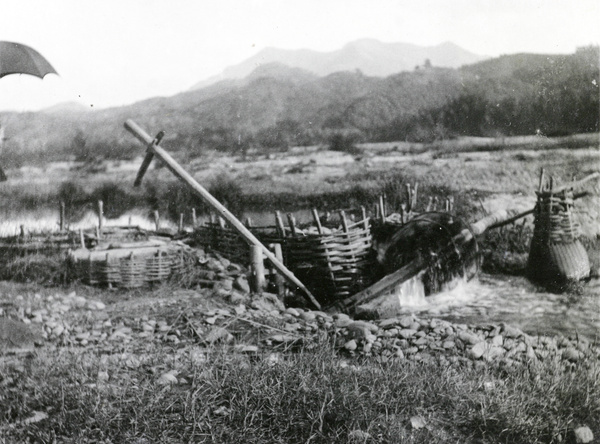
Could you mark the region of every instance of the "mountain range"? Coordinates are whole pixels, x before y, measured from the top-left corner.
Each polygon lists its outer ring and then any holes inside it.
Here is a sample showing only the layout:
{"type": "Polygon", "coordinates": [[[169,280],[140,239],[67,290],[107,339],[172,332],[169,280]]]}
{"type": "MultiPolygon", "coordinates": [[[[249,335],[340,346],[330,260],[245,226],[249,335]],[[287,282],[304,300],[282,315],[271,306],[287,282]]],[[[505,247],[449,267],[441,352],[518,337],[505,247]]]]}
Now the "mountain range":
{"type": "Polygon", "coordinates": [[[261,67],[275,63],[301,69],[318,76],[325,76],[335,72],[358,70],[368,76],[384,77],[404,71],[409,71],[429,61],[431,65],[440,67],[457,68],[461,66],[478,62],[490,57],[474,54],[450,42],[446,42],[435,46],[422,46],[406,43],[386,43],[373,39],[362,39],[347,44],[340,49],[328,52],[323,52],[306,49],[292,50],[273,48],[265,48],[253,56],[233,66],[228,67],[220,74],[197,83],[190,89],[200,89],[222,80],[235,79],[242,79],[261,67]]]}
{"type": "Polygon", "coordinates": [[[166,131],[163,145],[193,157],[208,149],[231,151],[248,150],[286,150],[289,146],[327,144],[332,136],[341,134],[365,141],[408,141],[423,142],[465,135],[488,136],[534,134],[539,131],[549,135],[599,131],[599,47],[591,46],[578,49],[574,54],[516,54],[487,59],[455,68],[437,66],[434,58],[425,59],[408,70],[385,76],[367,75],[363,69],[351,69],[321,75],[301,67],[289,66],[280,61],[262,63],[243,78],[230,78],[169,97],[155,97],[128,106],[91,111],[78,111],[71,106],[55,107],[47,112],[27,113],[0,113],[0,120],[5,131],[2,158],[15,164],[46,161],[53,159],[100,157],[122,159],[139,154],[139,145],[123,128],[124,121],[131,118],[150,133],[160,130],[166,131]]]}

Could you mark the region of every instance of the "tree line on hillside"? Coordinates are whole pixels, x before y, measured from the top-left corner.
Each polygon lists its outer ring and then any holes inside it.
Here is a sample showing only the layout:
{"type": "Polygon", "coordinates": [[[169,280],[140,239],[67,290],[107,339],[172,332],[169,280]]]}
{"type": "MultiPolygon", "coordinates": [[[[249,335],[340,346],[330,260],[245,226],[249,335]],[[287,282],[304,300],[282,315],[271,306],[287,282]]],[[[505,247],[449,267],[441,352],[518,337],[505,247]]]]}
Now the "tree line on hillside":
{"type": "Polygon", "coordinates": [[[426,64],[412,71],[383,78],[368,77],[359,72],[336,73],[322,78],[285,79],[280,71],[277,78],[259,77],[236,84],[224,84],[167,98],[156,98],[126,107],[80,114],[6,113],[0,116],[6,134],[2,154],[4,165],[66,159],[88,160],[101,159],[128,159],[140,154],[144,150],[135,139],[123,129],[122,122],[131,117],[150,131],[164,129],[167,134],[162,144],[188,158],[209,150],[236,153],[283,151],[293,146],[328,145],[334,149],[350,149],[355,142],[381,142],[394,141],[427,142],[464,136],[509,136],[541,133],[552,136],[599,131],[599,46],[582,47],[571,55],[548,55],[522,54],[502,56],[458,69],[439,68],[426,64]]]}

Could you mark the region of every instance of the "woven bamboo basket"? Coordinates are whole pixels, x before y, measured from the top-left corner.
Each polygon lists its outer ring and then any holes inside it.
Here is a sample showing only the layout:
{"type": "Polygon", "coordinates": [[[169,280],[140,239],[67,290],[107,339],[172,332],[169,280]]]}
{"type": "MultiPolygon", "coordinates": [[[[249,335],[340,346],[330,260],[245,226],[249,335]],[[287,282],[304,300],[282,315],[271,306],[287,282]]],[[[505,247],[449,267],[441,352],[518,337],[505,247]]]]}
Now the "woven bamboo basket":
{"type": "Polygon", "coordinates": [[[574,216],[573,191],[568,189],[555,194],[554,195],[551,189],[537,192],[537,203],[535,209],[535,223],[533,237],[531,242],[528,266],[530,274],[535,280],[552,285],[573,281],[578,281],[588,276],[590,271],[589,257],[580,240],[581,234],[581,229],[574,216]]]}
{"type": "Polygon", "coordinates": [[[86,283],[92,285],[110,286],[124,288],[138,288],[146,285],[165,281],[175,274],[184,273],[194,264],[194,258],[192,252],[183,245],[169,245],[152,247],[115,249],[100,251],[92,251],[82,250],[71,252],[70,259],[75,276],[82,279],[86,283]]]}

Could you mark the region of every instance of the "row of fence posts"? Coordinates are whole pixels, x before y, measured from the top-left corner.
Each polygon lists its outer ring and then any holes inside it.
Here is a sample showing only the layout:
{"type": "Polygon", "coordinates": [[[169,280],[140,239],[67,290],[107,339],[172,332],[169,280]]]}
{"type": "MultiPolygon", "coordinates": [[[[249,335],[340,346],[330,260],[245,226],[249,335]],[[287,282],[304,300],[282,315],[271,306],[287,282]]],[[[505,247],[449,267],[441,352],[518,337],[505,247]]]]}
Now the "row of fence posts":
{"type": "MultiPolygon", "coordinates": [[[[410,183],[406,183],[406,202],[401,203],[399,210],[402,224],[406,223],[410,219],[410,214],[414,212],[417,206],[419,182],[416,182],[413,188],[410,183]]],[[[429,196],[427,204],[425,208],[425,212],[438,211],[444,211],[451,214],[454,210],[454,197],[451,196],[441,201],[436,195],[435,197],[429,196]]],[[[379,196],[379,201],[375,205],[375,219],[383,223],[386,222],[387,215],[386,208],[387,206],[386,195],[384,194],[379,196]]]]}

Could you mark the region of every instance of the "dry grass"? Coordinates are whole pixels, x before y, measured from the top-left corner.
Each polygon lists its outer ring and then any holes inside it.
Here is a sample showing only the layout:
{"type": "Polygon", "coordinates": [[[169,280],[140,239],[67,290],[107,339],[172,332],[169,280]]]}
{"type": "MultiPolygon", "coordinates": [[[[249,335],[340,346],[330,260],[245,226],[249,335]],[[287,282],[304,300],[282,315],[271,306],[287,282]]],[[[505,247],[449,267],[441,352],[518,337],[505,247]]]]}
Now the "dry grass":
{"type": "Polygon", "coordinates": [[[222,347],[204,349],[192,346],[177,349],[149,344],[143,354],[123,353],[101,355],[92,350],[82,351],[65,349],[40,354],[21,363],[0,363],[0,434],[9,442],[97,442],[150,443],[158,442],[347,443],[351,432],[358,430],[369,434],[368,442],[392,443],[397,442],[432,443],[463,442],[502,443],[563,442],[575,425],[588,424],[596,434],[600,433],[600,372],[597,360],[566,369],[558,359],[510,371],[494,366],[438,361],[418,363],[408,361],[344,360],[325,339],[291,354],[267,353],[252,357],[229,353],[222,347]],[[32,424],[23,423],[35,412],[44,412],[48,418],[32,424]],[[424,427],[413,426],[413,417],[423,419],[424,427]]]}

